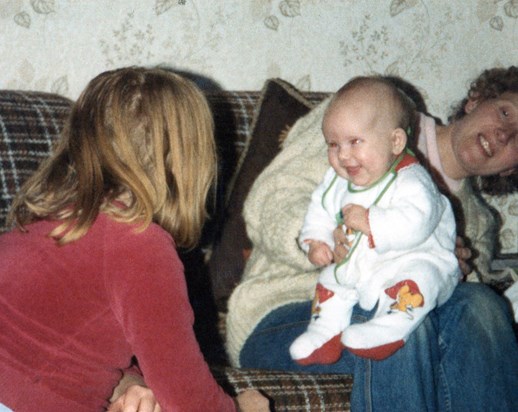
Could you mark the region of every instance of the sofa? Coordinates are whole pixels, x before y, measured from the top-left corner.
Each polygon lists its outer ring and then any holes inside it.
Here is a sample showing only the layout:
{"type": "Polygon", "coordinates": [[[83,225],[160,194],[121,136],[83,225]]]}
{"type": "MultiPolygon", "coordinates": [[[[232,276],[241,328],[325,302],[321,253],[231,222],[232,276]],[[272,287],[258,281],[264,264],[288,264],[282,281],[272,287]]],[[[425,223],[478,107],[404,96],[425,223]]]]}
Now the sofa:
{"type": "MultiPolygon", "coordinates": [[[[185,266],[190,298],[196,317],[195,330],[203,352],[217,380],[228,392],[233,394],[248,388],[258,388],[270,398],[274,411],[349,411],[353,378],[349,375],[293,373],[235,368],[228,365],[224,350],[225,304],[234,286],[238,283],[252,246],[247,237],[241,213],[245,198],[256,177],[279,151],[280,142],[295,122],[329,94],[316,92],[302,92],[281,79],[269,79],[261,91],[226,91],[210,89],[205,92],[213,113],[219,157],[218,183],[209,200],[210,218],[205,226],[200,246],[190,251],[179,250],[185,266]]],[[[36,91],[0,90],[0,233],[9,229],[6,225],[6,216],[13,197],[23,182],[51,152],[54,143],[58,138],[72,103],[69,99],[59,95],[36,91]]]]}

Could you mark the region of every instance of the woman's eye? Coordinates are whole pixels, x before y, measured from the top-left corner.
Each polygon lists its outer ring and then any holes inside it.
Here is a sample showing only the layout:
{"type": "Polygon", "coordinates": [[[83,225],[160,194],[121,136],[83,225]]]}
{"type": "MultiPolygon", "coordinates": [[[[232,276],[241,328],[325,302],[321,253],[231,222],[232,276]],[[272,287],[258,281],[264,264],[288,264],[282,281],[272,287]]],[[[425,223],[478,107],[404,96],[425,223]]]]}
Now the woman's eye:
{"type": "Polygon", "coordinates": [[[328,142],[327,144],[329,149],[332,149],[338,147],[338,145],[336,143],[332,142],[328,142]]]}
{"type": "Polygon", "coordinates": [[[354,138],[356,139],[352,139],[351,142],[352,145],[355,145],[360,143],[360,139],[358,138],[354,138]]]}
{"type": "Polygon", "coordinates": [[[504,108],[505,109],[501,109],[501,113],[504,117],[508,117],[509,116],[509,112],[508,110],[504,108]]]}

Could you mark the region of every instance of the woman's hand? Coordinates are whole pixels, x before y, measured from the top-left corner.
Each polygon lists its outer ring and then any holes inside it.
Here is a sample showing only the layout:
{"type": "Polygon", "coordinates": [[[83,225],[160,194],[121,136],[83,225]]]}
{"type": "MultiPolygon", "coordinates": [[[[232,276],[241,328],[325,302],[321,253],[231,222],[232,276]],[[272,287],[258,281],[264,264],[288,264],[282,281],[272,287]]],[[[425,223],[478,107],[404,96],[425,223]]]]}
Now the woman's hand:
{"type": "Polygon", "coordinates": [[[114,391],[114,393],[111,399],[112,402],[107,412],[162,412],[161,408],[157,402],[153,393],[150,389],[146,387],[143,377],[139,375],[125,374],[114,391]]]}
{"type": "Polygon", "coordinates": [[[455,254],[458,260],[459,266],[461,270],[463,277],[467,276],[472,270],[471,266],[469,265],[468,260],[472,257],[472,253],[470,249],[466,246],[463,237],[457,237],[456,240],[455,250],[455,254]]]}
{"type": "Polygon", "coordinates": [[[245,390],[237,395],[235,399],[236,403],[236,407],[238,412],[270,412],[269,400],[258,391],[256,390],[245,390]]]}
{"type": "Polygon", "coordinates": [[[343,261],[348,253],[348,248],[344,245],[346,245],[348,241],[342,225],[338,225],[333,232],[333,237],[335,246],[333,252],[333,261],[336,263],[343,261]]]}

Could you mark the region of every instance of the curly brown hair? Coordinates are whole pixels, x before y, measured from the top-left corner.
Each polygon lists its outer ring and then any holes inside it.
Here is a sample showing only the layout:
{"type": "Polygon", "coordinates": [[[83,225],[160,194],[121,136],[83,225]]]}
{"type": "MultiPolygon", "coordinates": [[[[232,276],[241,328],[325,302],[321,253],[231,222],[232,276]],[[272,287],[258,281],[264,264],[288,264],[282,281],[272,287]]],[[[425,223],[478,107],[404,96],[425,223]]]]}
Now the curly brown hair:
{"type": "MultiPolygon", "coordinates": [[[[471,82],[467,95],[463,100],[453,107],[452,113],[448,119],[449,123],[450,122],[460,119],[466,115],[465,106],[469,99],[485,100],[498,97],[506,92],[518,93],[518,66],[511,66],[507,68],[494,68],[483,71],[475,80],[471,82]]],[[[497,175],[480,177],[478,180],[480,189],[485,193],[494,195],[510,193],[518,190],[518,173],[516,172],[508,176],[503,176],[497,175]]]]}

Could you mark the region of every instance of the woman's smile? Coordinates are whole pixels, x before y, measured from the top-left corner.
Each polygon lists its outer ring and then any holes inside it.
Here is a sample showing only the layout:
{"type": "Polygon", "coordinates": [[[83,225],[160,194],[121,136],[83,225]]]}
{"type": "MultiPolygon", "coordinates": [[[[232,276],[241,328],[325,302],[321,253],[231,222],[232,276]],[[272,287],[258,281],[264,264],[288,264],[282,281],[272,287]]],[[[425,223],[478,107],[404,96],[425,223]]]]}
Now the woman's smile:
{"type": "Polygon", "coordinates": [[[493,151],[489,142],[485,137],[483,134],[479,134],[478,137],[478,141],[482,150],[487,156],[488,157],[492,157],[493,155],[493,151]]]}

